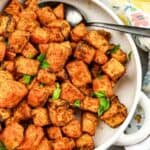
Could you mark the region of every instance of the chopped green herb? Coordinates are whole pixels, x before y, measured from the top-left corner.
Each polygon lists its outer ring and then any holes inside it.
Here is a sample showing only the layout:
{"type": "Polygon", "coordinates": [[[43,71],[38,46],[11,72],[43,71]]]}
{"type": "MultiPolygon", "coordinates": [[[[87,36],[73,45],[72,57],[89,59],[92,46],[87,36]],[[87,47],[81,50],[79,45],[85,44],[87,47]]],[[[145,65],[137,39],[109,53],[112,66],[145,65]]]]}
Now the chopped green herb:
{"type": "Polygon", "coordinates": [[[6,148],[4,144],[0,141],[0,150],[6,150],[6,148]]]}
{"type": "Polygon", "coordinates": [[[45,60],[44,59],[40,66],[42,69],[46,69],[50,67],[49,63],[45,60]]]}
{"type": "Polygon", "coordinates": [[[37,58],[38,62],[39,60],[41,64],[43,62],[45,58],[45,54],[40,54],[37,58]]]}
{"type": "Polygon", "coordinates": [[[114,47],[106,52],[107,55],[114,53],[115,53],[120,49],[120,45],[115,45],[114,47]]]}
{"type": "Polygon", "coordinates": [[[105,111],[109,109],[110,105],[109,99],[107,97],[104,91],[99,91],[101,92],[97,92],[93,93],[93,96],[97,97],[99,100],[100,105],[99,106],[98,112],[98,116],[102,115],[105,111]]]}
{"type": "Polygon", "coordinates": [[[80,100],[76,100],[73,105],[76,107],[80,107],[80,100]]]}
{"type": "Polygon", "coordinates": [[[31,80],[32,80],[32,76],[28,75],[24,75],[23,78],[24,83],[26,84],[30,84],[31,80]]]}
{"type": "Polygon", "coordinates": [[[59,83],[56,83],[56,87],[53,93],[52,98],[54,100],[55,100],[59,99],[61,93],[61,89],[59,83]]]}
{"type": "Polygon", "coordinates": [[[127,58],[129,62],[131,60],[132,52],[131,50],[128,54],[127,58]]]}

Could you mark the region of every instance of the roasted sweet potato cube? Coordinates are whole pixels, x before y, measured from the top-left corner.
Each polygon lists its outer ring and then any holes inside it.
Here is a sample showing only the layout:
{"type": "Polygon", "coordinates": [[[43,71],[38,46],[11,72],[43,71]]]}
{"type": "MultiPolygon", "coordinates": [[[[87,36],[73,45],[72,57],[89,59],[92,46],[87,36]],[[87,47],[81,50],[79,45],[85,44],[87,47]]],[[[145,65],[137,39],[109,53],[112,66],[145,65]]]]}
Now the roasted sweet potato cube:
{"type": "Polygon", "coordinates": [[[15,68],[15,64],[14,61],[11,61],[7,60],[9,61],[4,61],[2,66],[4,67],[2,68],[10,72],[13,72],[15,68]]]}
{"type": "Polygon", "coordinates": [[[52,150],[52,144],[47,138],[43,138],[45,139],[42,139],[39,145],[36,150],[52,150]]]}
{"type": "Polygon", "coordinates": [[[60,19],[64,19],[64,14],[65,16],[64,11],[64,5],[62,3],[60,4],[55,8],[54,9],[53,11],[57,18],[60,19]]]}
{"type": "Polygon", "coordinates": [[[39,65],[40,65],[38,60],[28,59],[30,58],[25,58],[21,56],[17,58],[16,63],[16,69],[18,73],[20,73],[30,75],[36,75],[38,71],[39,65]]]}
{"type": "Polygon", "coordinates": [[[81,102],[81,109],[92,112],[97,113],[98,111],[99,106],[99,102],[97,98],[87,97],[82,101],[81,102]]]}
{"type": "Polygon", "coordinates": [[[46,25],[57,18],[56,17],[55,15],[50,7],[42,7],[44,8],[39,8],[36,12],[39,20],[41,24],[46,25]]]}
{"type": "Polygon", "coordinates": [[[95,30],[91,30],[91,32],[90,30],[86,36],[85,36],[84,40],[88,42],[89,44],[98,49],[101,51],[105,52],[104,53],[109,49],[109,45],[108,41],[104,38],[105,37],[100,34],[99,33],[99,32],[95,30]]]}
{"type": "Polygon", "coordinates": [[[91,135],[91,136],[95,135],[96,130],[98,123],[98,119],[96,115],[92,113],[88,112],[84,112],[82,115],[82,131],[91,135]]]}
{"type": "Polygon", "coordinates": [[[93,150],[95,146],[94,145],[94,141],[92,137],[93,136],[91,136],[87,134],[84,134],[76,140],[76,147],[81,150],[93,150]]]}
{"type": "Polygon", "coordinates": [[[9,22],[7,26],[7,32],[10,33],[14,32],[16,27],[16,21],[14,17],[10,17],[9,20],[9,22]]]}
{"type": "Polygon", "coordinates": [[[80,41],[88,32],[86,26],[82,23],[78,24],[80,25],[75,26],[71,32],[71,39],[76,42],[80,41]]]}
{"type": "Polygon", "coordinates": [[[59,80],[63,81],[68,79],[68,75],[65,69],[60,70],[62,71],[57,72],[56,76],[59,80]]]}
{"type": "Polygon", "coordinates": [[[5,55],[7,60],[14,60],[16,56],[16,53],[9,50],[6,50],[6,54],[5,55]]]}
{"type": "Polygon", "coordinates": [[[55,27],[51,28],[48,29],[49,33],[49,42],[63,42],[64,41],[64,37],[62,33],[60,28],[55,28],[57,27],[53,28],[55,27]]]}
{"type": "Polygon", "coordinates": [[[7,71],[1,70],[0,71],[0,83],[2,81],[9,80],[13,80],[13,78],[12,74],[7,71]]]}
{"type": "Polygon", "coordinates": [[[98,30],[99,34],[102,34],[100,35],[104,36],[105,39],[109,41],[111,37],[111,36],[110,32],[108,32],[104,30],[98,30]]]}
{"type": "Polygon", "coordinates": [[[21,53],[23,49],[27,43],[29,39],[29,33],[24,31],[19,30],[15,30],[9,37],[8,39],[8,43],[10,47],[11,51],[15,52],[16,53],[21,53]]]}
{"type": "Polygon", "coordinates": [[[67,136],[71,138],[76,138],[80,137],[82,133],[81,129],[81,125],[79,121],[77,120],[72,120],[72,121],[67,124],[67,125],[62,128],[63,133],[67,136]]]}
{"type": "Polygon", "coordinates": [[[25,9],[21,12],[20,17],[20,18],[24,18],[29,20],[33,20],[32,21],[37,19],[37,16],[36,11],[29,9],[25,9]]]}
{"type": "Polygon", "coordinates": [[[65,137],[59,139],[57,139],[52,143],[53,147],[53,150],[73,150],[75,147],[75,143],[73,139],[65,137]]]}
{"type": "Polygon", "coordinates": [[[48,50],[49,44],[39,44],[38,47],[41,54],[46,54],[48,50]]]}
{"type": "Polygon", "coordinates": [[[79,89],[83,94],[87,96],[91,96],[91,95],[93,91],[92,86],[90,85],[86,85],[79,88],[79,89]]]}
{"type": "Polygon", "coordinates": [[[38,73],[37,80],[41,82],[42,83],[49,85],[53,85],[54,84],[56,79],[56,75],[53,73],[49,73],[47,70],[43,69],[44,70],[41,69],[38,73]]]}
{"type": "Polygon", "coordinates": [[[111,82],[109,78],[107,77],[109,76],[103,75],[99,77],[98,77],[93,80],[93,88],[94,92],[98,92],[101,91],[105,92],[108,97],[109,97],[113,96],[113,91],[111,82]]]}
{"type": "Polygon", "coordinates": [[[24,6],[27,10],[31,10],[34,11],[38,9],[38,5],[36,4],[38,4],[38,0],[26,0],[24,4],[24,6]]]}
{"type": "Polygon", "coordinates": [[[11,117],[11,110],[9,109],[0,108],[0,121],[2,122],[6,120],[11,117]]]}
{"type": "Polygon", "coordinates": [[[69,42],[65,42],[63,43],[50,43],[49,46],[48,51],[46,55],[47,62],[50,64],[50,68],[52,72],[58,72],[63,69],[63,68],[71,53],[71,47],[69,42]]]}
{"type": "Polygon", "coordinates": [[[1,137],[1,141],[3,142],[7,149],[15,149],[20,145],[23,140],[24,136],[24,128],[19,124],[15,122],[13,123],[12,123],[6,126],[3,130],[1,137]]]}
{"type": "Polygon", "coordinates": [[[75,86],[80,87],[92,82],[91,74],[90,73],[87,66],[84,62],[76,60],[75,61],[69,62],[66,67],[72,82],[75,86]]]}
{"type": "Polygon", "coordinates": [[[84,95],[80,92],[80,90],[73,85],[68,81],[66,81],[66,82],[62,84],[62,85],[61,99],[63,99],[69,102],[69,103],[73,103],[74,101],[78,99],[83,100],[84,99],[84,95]]]}
{"type": "Polygon", "coordinates": [[[74,55],[74,57],[85,62],[85,63],[90,64],[94,57],[95,53],[95,49],[92,47],[82,42],[81,42],[77,45],[74,55]]]}
{"type": "Polygon", "coordinates": [[[114,97],[111,101],[111,105],[109,109],[100,117],[101,119],[102,120],[110,126],[114,128],[121,124],[126,119],[127,115],[127,110],[125,106],[118,101],[120,100],[116,97],[114,97]]]}
{"type": "Polygon", "coordinates": [[[4,42],[0,42],[0,62],[2,62],[5,56],[6,50],[6,44],[4,42]]]}
{"type": "Polygon", "coordinates": [[[49,127],[47,130],[48,137],[53,140],[53,139],[57,139],[62,138],[62,136],[61,129],[58,127],[52,126],[54,127],[49,127]]]}
{"type": "Polygon", "coordinates": [[[118,80],[125,72],[125,67],[117,60],[113,58],[111,58],[107,63],[102,66],[102,70],[114,81],[118,80]]]}
{"type": "Polygon", "coordinates": [[[98,50],[97,50],[95,55],[94,62],[100,65],[105,64],[108,60],[108,58],[102,51],[98,50]]]}
{"type": "Polygon", "coordinates": [[[32,110],[33,122],[33,123],[38,126],[43,126],[51,124],[50,123],[50,122],[47,109],[42,107],[39,107],[32,110]]]}
{"type": "Polygon", "coordinates": [[[111,53],[111,57],[117,60],[121,63],[125,63],[127,60],[127,55],[123,50],[119,49],[113,53],[111,53]]]}
{"type": "Polygon", "coordinates": [[[38,53],[38,52],[34,46],[30,43],[27,43],[27,44],[24,48],[22,52],[22,55],[27,58],[34,58],[38,53]]]}
{"type": "Polygon", "coordinates": [[[49,39],[49,31],[47,29],[39,27],[37,27],[31,34],[31,39],[33,43],[38,44],[44,44],[48,43],[49,39]]]}
{"type": "Polygon", "coordinates": [[[0,27],[0,35],[4,35],[6,32],[7,26],[9,21],[9,17],[8,16],[4,16],[0,15],[0,24],[1,22],[0,27]]]}

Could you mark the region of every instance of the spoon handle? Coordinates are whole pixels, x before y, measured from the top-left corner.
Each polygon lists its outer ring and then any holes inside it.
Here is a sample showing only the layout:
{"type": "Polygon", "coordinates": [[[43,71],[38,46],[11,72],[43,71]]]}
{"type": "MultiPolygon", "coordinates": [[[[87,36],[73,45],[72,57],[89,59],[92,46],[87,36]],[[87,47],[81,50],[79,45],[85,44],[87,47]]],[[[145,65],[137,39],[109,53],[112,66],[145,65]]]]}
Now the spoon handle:
{"type": "Polygon", "coordinates": [[[98,22],[87,22],[87,25],[90,26],[102,27],[110,29],[119,31],[138,35],[142,36],[149,37],[150,37],[150,28],[146,28],[140,27],[131,26],[123,25],[113,24],[98,22]]]}

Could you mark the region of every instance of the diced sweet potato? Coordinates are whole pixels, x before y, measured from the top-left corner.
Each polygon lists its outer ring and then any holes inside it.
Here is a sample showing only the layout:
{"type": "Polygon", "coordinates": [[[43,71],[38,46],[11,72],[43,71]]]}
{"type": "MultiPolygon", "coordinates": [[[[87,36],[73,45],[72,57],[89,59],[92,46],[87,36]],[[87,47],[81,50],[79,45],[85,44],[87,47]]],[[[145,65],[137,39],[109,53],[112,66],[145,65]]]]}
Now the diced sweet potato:
{"type": "Polygon", "coordinates": [[[0,35],[5,35],[7,29],[7,25],[9,20],[9,17],[8,16],[4,16],[0,15],[0,24],[1,22],[0,27],[0,35]]]}
{"type": "Polygon", "coordinates": [[[48,51],[46,55],[47,62],[50,64],[50,68],[53,72],[57,72],[61,70],[61,68],[62,70],[68,58],[71,53],[71,47],[69,42],[65,42],[63,43],[50,43],[49,46],[48,51]]]}
{"type": "Polygon", "coordinates": [[[110,32],[108,32],[104,30],[98,30],[98,33],[102,35],[103,37],[104,35],[104,37],[108,42],[110,40],[111,36],[110,32]]]}
{"type": "Polygon", "coordinates": [[[38,0],[26,0],[24,4],[24,6],[27,10],[31,10],[34,11],[32,10],[36,11],[38,9],[38,5],[36,4],[38,4],[38,0]]]}
{"type": "Polygon", "coordinates": [[[67,124],[67,125],[62,128],[63,133],[67,136],[72,138],[76,138],[80,137],[82,133],[81,129],[81,125],[79,121],[77,120],[72,120],[72,121],[67,124]]]}
{"type": "Polygon", "coordinates": [[[125,68],[120,62],[113,58],[111,58],[106,64],[102,66],[102,70],[114,81],[118,80],[125,72],[125,68]]]}
{"type": "Polygon", "coordinates": [[[54,150],[52,148],[52,144],[47,138],[43,138],[45,139],[42,139],[39,145],[36,150],[54,150]]]}
{"type": "Polygon", "coordinates": [[[62,99],[63,99],[69,102],[69,103],[73,103],[74,101],[78,99],[83,100],[84,99],[84,95],[79,91],[81,90],[79,90],[69,82],[68,81],[62,84],[61,100],[62,99]]]}
{"type": "Polygon", "coordinates": [[[2,62],[5,56],[6,50],[6,46],[4,42],[0,42],[0,62],[2,62]]]}
{"type": "Polygon", "coordinates": [[[7,71],[1,70],[0,71],[0,83],[2,81],[9,80],[13,80],[13,78],[12,74],[7,71]]]}
{"type": "Polygon", "coordinates": [[[126,118],[127,116],[127,110],[125,106],[119,102],[118,98],[116,97],[114,97],[111,101],[111,105],[109,109],[100,117],[101,119],[102,120],[110,126],[114,128],[121,124],[126,118]]]}
{"type": "Polygon", "coordinates": [[[90,86],[92,85],[85,85],[87,86],[83,86],[79,88],[79,89],[83,94],[87,96],[91,96],[91,95],[93,91],[92,87],[90,86]]]}
{"type": "Polygon", "coordinates": [[[53,140],[53,139],[57,139],[62,138],[62,136],[61,129],[58,127],[52,126],[54,127],[49,127],[47,130],[48,137],[53,140]]]}
{"type": "MultiPolygon", "coordinates": [[[[29,20],[33,20],[32,21],[37,19],[37,15],[35,11],[30,9],[25,9],[21,12],[20,17],[20,18],[24,18],[29,20]]],[[[31,1],[32,0],[30,0],[30,1],[31,1]]]]}
{"type": "Polygon", "coordinates": [[[39,65],[40,65],[38,60],[28,59],[30,58],[25,58],[21,56],[22,57],[18,57],[16,61],[16,69],[18,73],[26,74],[31,75],[36,75],[38,71],[39,65]]]}
{"type": "Polygon", "coordinates": [[[99,92],[100,91],[105,92],[108,97],[114,96],[113,95],[113,91],[111,82],[108,77],[109,76],[104,75],[99,77],[98,77],[93,80],[93,88],[94,92],[99,92]]]}
{"type": "Polygon", "coordinates": [[[83,132],[90,134],[91,136],[95,135],[96,130],[98,123],[98,119],[95,114],[88,112],[84,112],[82,116],[82,128],[83,132]]]}
{"type": "Polygon", "coordinates": [[[94,148],[94,141],[91,136],[87,134],[84,134],[76,140],[76,147],[81,150],[93,150],[94,148]]]}
{"type": "Polygon", "coordinates": [[[0,121],[2,122],[6,120],[11,117],[11,110],[9,109],[0,108],[0,121]]]}
{"type": "Polygon", "coordinates": [[[39,48],[41,54],[46,54],[48,50],[49,46],[49,44],[39,44],[38,48],[39,48]]]}
{"type": "Polygon", "coordinates": [[[44,70],[40,70],[38,73],[37,80],[42,83],[49,85],[53,85],[54,84],[56,79],[56,75],[54,73],[50,73],[46,70],[42,69],[44,70]]]}
{"type": "Polygon", "coordinates": [[[99,102],[97,98],[87,97],[81,102],[81,109],[92,112],[97,113],[98,111],[99,106],[99,102]]]}
{"type": "Polygon", "coordinates": [[[92,82],[91,75],[86,64],[81,61],[74,60],[76,61],[73,61],[69,63],[68,63],[66,67],[72,82],[75,86],[80,87],[92,82]]]}
{"type": "Polygon", "coordinates": [[[33,120],[34,124],[38,126],[43,126],[51,124],[50,123],[49,117],[48,114],[47,109],[42,107],[39,107],[32,110],[32,112],[33,120]]]}
{"type": "Polygon", "coordinates": [[[6,54],[6,59],[9,60],[14,60],[16,56],[16,53],[14,52],[9,51],[11,50],[7,50],[5,56],[6,54]]]}
{"type": "Polygon", "coordinates": [[[64,9],[64,5],[62,3],[58,5],[53,11],[57,18],[60,19],[64,19],[64,14],[65,16],[64,12],[65,10],[64,9]]]}
{"type": "Polygon", "coordinates": [[[68,79],[68,75],[65,69],[60,70],[62,71],[57,72],[56,76],[59,80],[63,81],[68,79]]]}
{"type": "Polygon", "coordinates": [[[3,69],[4,69],[10,72],[13,72],[15,68],[15,64],[14,61],[4,61],[3,64],[3,69]]]}
{"type": "Polygon", "coordinates": [[[85,63],[90,64],[94,57],[95,53],[95,49],[88,45],[84,43],[80,42],[77,46],[74,54],[74,57],[85,62],[85,63]]]}

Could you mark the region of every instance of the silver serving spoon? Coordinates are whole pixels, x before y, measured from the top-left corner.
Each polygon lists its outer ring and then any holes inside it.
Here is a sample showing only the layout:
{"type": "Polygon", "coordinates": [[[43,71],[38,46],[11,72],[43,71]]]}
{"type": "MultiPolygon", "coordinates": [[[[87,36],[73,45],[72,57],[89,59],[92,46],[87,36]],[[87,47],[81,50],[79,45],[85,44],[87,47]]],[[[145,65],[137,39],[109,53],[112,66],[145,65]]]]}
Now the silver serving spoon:
{"type": "MultiPolygon", "coordinates": [[[[110,23],[98,22],[92,22],[87,20],[89,19],[87,19],[85,14],[81,13],[81,11],[75,7],[69,4],[65,3],[64,4],[65,8],[65,12],[66,20],[73,26],[75,26],[81,22],[83,22],[88,26],[93,26],[106,28],[119,31],[132,34],[148,37],[150,37],[150,28],[145,28],[132,26],[122,25],[114,24],[110,23]]],[[[56,5],[60,3],[61,2],[57,2],[51,1],[49,2],[40,2],[39,5],[56,5]]]]}

